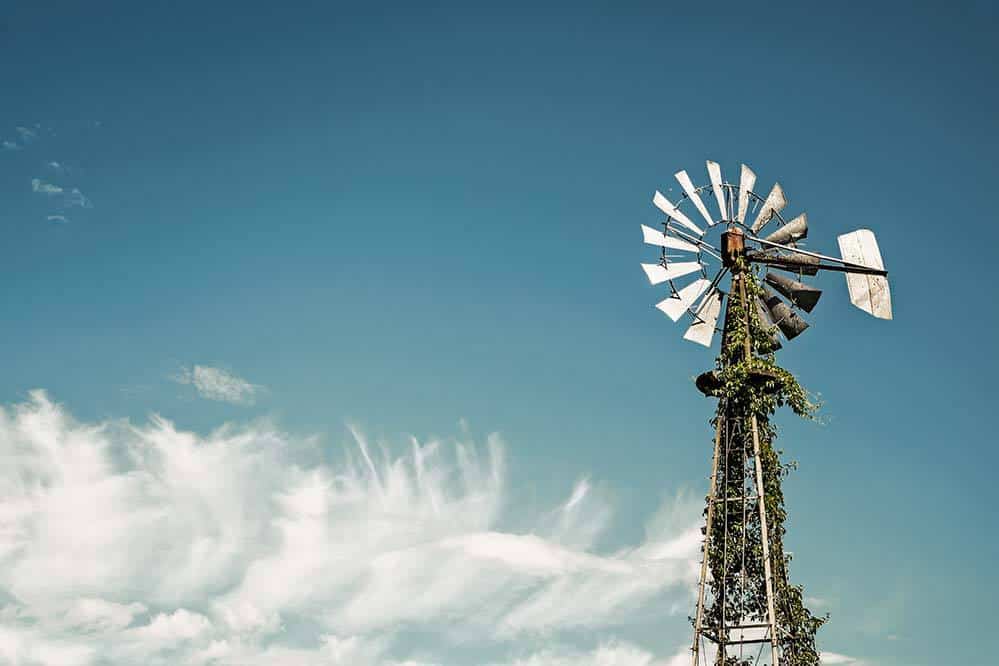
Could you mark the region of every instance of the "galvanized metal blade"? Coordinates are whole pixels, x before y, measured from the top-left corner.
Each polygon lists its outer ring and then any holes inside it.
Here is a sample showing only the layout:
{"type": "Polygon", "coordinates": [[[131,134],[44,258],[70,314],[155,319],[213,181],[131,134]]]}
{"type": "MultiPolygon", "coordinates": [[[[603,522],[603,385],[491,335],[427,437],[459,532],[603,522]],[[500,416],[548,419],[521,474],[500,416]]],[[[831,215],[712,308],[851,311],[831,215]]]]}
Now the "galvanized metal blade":
{"type": "Polygon", "coordinates": [[[720,166],[718,163],[708,160],[706,163],[708,174],[720,213],[719,220],[727,220],[729,216],[727,211],[727,207],[725,195],[722,183],[722,178],[720,166]]]}
{"type": "Polygon", "coordinates": [[[671,318],[674,322],[678,321],[700,295],[710,286],[711,282],[705,278],[700,278],[678,291],[677,294],[658,303],[655,307],[671,318]]]}
{"type": "Polygon", "coordinates": [[[664,196],[660,192],[656,191],[652,202],[663,212],[668,216],[695,233],[699,236],[703,236],[704,232],[701,228],[692,222],[687,216],[677,209],[677,207],[664,196]]]}
{"type": "Polygon", "coordinates": [[[765,276],[764,281],[783,295],[796,306],[808,312],[812,311],[822,294],[821,290],[794,280],[783,275],[768,272],[765,276]]]}
{"type": "Polygon", "coordinates": [[[651,284],[655,285],[702,270],[702,265],[697,262],[677,262],[664,266],[657,264],[651,264],[643,263],[642,267],[646,274],[651,284]]]}
{"type": "Polygon", "coordinates": [[[756,297],[756,303],[757,313],[763,326],[767,331],[771,338],[771,342],[774,350],[779,350],[782,346],[780,341],[780,337],[776,323],[774,322],[768,309],[762,297],[756,297]]]}
{"type": "Polygon", "coordinates": [[[757,216],[756,220],[751,227],[751,233],[758,233],[761,228],[767,224],[774,215],[775,212],[780,212],[785,207],[787,203],[785,195],[779,183],[776,183],[767,197],[757,216]]]}
{"type": "Polygon", "coordinates": [[[710,346],[721,309],[722,295],[717,288],[708,292],[701,301],[696,312],[694,323],[688,328],[683,337],[686,339],[706,347],[710,346]]]}
{"type": "Polygon", "coordinates": [[[765,300],[765,304],[771,318],[788,340],[795,338],[808,328],[809,324],[802,319],[785,303],[775,294],[769,290],[765,290],[766,295],[765,300]]]}
{"type": "Polygon", "coordinates": [[[764,240],[784,245],[795,242],[806,237],[808,232],[807,214],[803,213],[764,238],[764,240]]]}
{"type": "Polygon", "coordinates": [[[744,163],[741,167],[739,193],[738,209],[736,221],[740,223],[744,223],[745,218],[749,202],[749,195],[755,184],[756,178],[756,174],[747,166],[744,163]]]}
{"type": "MultiPolygon", "coordinates": [[[[882,276],[856,274],[847,272],[846,279],[851,302],[860,309],[878,318],[892,319],[891,295],[887,278],[882,276]]],[[[838,236],[838,242],[842,256],[845,261],[877,269],[884,270],[884,266],[875,236],[870,230],[862,229],[850,233],[838,236]]]]}
{"type": "Polygon", "coordinates": [[[709,227],[715,224],[716,222],[709,213],[689,176],[685,170],[681,170],[675,174],[675,177],[688,197],[694,204],[706,222],[709,227]]]}
{"type": "Polygon", "coordinates": [[[667,248],[692,252],[697,253],[699,250],[695,244],[669,236],[658,230],[652,228],[645,225],[641,225],[644,242],[649,244],[667,248]]]}

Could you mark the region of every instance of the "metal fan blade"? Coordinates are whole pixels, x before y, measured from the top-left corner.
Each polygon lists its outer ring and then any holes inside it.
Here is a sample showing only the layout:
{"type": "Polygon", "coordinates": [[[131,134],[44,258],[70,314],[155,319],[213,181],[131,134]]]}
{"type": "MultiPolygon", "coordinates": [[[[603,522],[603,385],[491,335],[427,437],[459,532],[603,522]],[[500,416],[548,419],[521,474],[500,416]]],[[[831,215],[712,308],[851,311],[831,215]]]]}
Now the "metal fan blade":
{"type": "Polygon", "coordinates": [[[803,213],[764,238],[764,240],[784,245],[795,242],[806,237],[808,231],[807,214],[803,213]]]}
{"type": "Polygon", "coordinates": [[[675,174],[675,177],[688,197],[694,204],[706,222],[709,227],[716,224],[705,206],[689,176],[685,170],[681,170],[675,174]]]}
{"type": "Polygon", "coordinates": [[[705,278],[700,278],[683,288],[679,290],[677,294],[658,303],[655,307],[661,311],[669,317],[675,322],[682,316],[699,296],[710,286],[711,282],[705,278]]]}
{"type": "Polygon", "coordinates": [[[744,223],[746,213],[748,209],[749,198],[749,194],[755,184],[756,176],[754,172],[747,166],[743,164],[741,168],[739,192],[738,210],[736,221],[740,223],[744,223]]]}
{"type": "Polygon", "coordinates": [[[818,271],[819,265],[821,260],[816,256],[810,253],[801,252],[782,245],[779,251],[773,248],[761,251],[751,250],[746,252],[746,257],[750,262],[760,263],[784,270],[809,275],[815,275],[818,271]]]}
{"type": "Polygon", "coordinates": [[[774,288],[794,304],[807,312],[811,312],[821,296],[822,291],[816,288],[791,279],[785,276],[768,272],[765,276],[765,282],[774,288]]]}
{"type": "Polygon", "coordinates": [[[683,337],[688,340],[709,348],[715,331],[715,327],[721,310],[722,295],[719,290],[713,289],[705,295],[698,308],[695,322],[688,328],[683,337]]]}
{"type": "Polygon", "coordinates": [[[720,220],[724,220],[728,219],[726,200],[722,184],[722,176],[719,164],[710,160],[706,162],[707,169],[720,213],[720,220]]]}
{"type": "Polygon", "coordinates": [[[771,318],[788,340],[795,338],[808,328],[809,324],[795,314],[788,305],[781,300],[777,295],[767,289],[766,292],[765,304],[771,318]]]}
{"type": "MultiPolygon", "coordinates": [[[[887,278],[882,276],[856,274],[847,272],[846,278],[851,304],[878,318],[892,319],[891,297],[887,278]]],[[[838,242],[842,256],[845,261],[881,270],[885,270],[875,236],[870,230],[861,229],[850,233],[838,236],[838,242]]]]}
{"type": "Polygon", "coordinates": [[[770,335],[774,351],[782,347],[777,327],[762,297],[756,297],[756,303],[757,313],[764,327],[770,335]]]}
{"type": "Polygon", "coordinates": [[[690,274],[702,270],[701,264],[697,262],[676,262],[664,267],[659,264],[649,264],[643,263],[642,266],[651,284],[655,285],[663,282],[690,274]]]}
{"type": "Polygon", "coordinates": [[[690,220],[686,215],[679,211],[675,205],[663,196],[660,192],[656,191],[652,202],[663,212],[670,217],[697,234],[699,236],[703,236],[704,231],[690,220]]]}
{"type": "Polygon", "coordinates": [[[644,242],[648,244],[674,249],[698,253],[698,247],[695,245],[686,241],[669,236],[658,230],[652,228],[645,225],[641,225],[643,233],[644,242]]]}
{"type": "Polygon", "coordinates": [[[770,221],[775,212],[779,212],[785,207],[787,203],[785,195],[779,183],[776,183],[769,194],[759,212],[755,222],[751,228],[751,232],[755,234],[770,221]]]}

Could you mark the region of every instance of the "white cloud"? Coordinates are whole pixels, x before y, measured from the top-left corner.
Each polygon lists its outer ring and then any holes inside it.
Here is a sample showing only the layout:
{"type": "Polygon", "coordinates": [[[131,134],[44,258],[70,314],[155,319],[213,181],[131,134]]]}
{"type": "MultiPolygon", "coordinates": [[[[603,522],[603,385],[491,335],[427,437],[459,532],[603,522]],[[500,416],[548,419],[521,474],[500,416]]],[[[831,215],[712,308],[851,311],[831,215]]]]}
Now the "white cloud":
{"type": "Polygon", "coordinates": [[[33,178],[31,182],[33,192],[50,196],[56,196],[64,193],[64,189],[61,187],[52,183],[46,182],[38,178],[33,178]]]}
{"type": "Polygon", "coordinates": [[[143,604],[136,602],[125,604],[111,602],[98,598],[89,598],[81,597],[72,602],[69,606],[63,618],[67,627],[71,627],[86,633],[100,633],[117,632],[129,626],[137,615],[144,613],[147,609],[143,604]]]}
{"type": "Polygon", "coordinates": [[[590,651],[577,651],[565,648],[546,649],[525,657],[509,662],[509,666],[690,666],[690,650],[683,650],[670,659],[657,659],[652,653],[630,644],[621,642],[612,642],[603,644],[590,651]]]}
{"type": "Polygon", "coordinates": [[[831,666],[841,664],[854,664],[859,666],[859,663],[857,659],[844,655],[825,651],[820,654],[820,663],[826,666],[831,666]]]}
{"type": "Polygon", "coordinates": [[[0,411],[0,520],[0,663],[81,665],[120,664],[233,666],[272,665],[430,666],[486,663],[672,666],[675,662],[624,636],[629,623],[642,621],[649,609],[676,608],[677,633],[684,635],[697,549],[695,504],[682,497],[665,503],[638,544],[604,553],[590,547],[597,536],[583,514],[564,521],[559,513],[584,511],[608,525],[610,510],[585,482],[567,490],[565,503],[532,519],[539,528],[510,532],[503,523],[514,499],[507,490],[503,442],[494,434],[482,451],[468,443],[411,440],[407,454],[393,456],[354,429],[355,444],[339,463],[328,462],[313,440],[297,440],[263,425],[226,426],[204,436],[180,430],[159,416],[140,426],[124,422],[79,423],[39,391],[27,402],[0,411]],[[450,658],[455,646],[482,646],[484,657],[450,658]],[[412,630],[423,636],[418,648],[406,641],[412,630]]]}
{"type": "Polygon", "coordinates": [[[68,223],[69,219],[63,215],[58,214],[54,215],[47,215],[46,217],[47,221],[61,224],[68,223]]]}
{"type": "Polygon", "coordinates": [[[224,369],[209,366],[195,365],[191,368],[182,368],[180,373],[172,378],[175,382],[193,385],[200,396],[206,399],[241,405],[253,404],[262,387],[250,383],[244,379],[224,369]]]}

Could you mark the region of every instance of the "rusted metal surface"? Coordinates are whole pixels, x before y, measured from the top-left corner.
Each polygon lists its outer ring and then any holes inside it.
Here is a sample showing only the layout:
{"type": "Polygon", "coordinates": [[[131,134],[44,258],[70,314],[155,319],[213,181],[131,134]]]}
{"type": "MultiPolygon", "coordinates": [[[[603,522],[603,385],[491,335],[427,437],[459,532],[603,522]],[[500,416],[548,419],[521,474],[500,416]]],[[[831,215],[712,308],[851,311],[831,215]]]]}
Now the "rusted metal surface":
{"type": "Polygon", "coordinates": [[[727,267],[731,267],[735,265],[740,257],[745,254],[745,237],[741,230],[737,227],[732,227],[721,235],[721,245],[723,266],[727,267]]]}

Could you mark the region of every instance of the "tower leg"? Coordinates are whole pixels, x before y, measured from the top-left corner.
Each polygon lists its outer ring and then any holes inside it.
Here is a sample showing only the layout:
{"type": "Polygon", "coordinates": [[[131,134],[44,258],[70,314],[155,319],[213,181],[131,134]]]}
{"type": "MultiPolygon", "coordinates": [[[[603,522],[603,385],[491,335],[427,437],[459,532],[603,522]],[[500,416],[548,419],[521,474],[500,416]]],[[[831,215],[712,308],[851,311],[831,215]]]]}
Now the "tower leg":
{"type": "Polygon", "coordinates": [[[766,512],[765,491],[760,454],[760,446],[757,416],[753,414],[751,418],[757,494],[759,498],[758,505],[760,518],[762,555],[764,570],[768,620],[773,666],[779,666],[779,656],[777,626],[775,610],[772,571],[769,544],[769,533],[766,512]]]}
{"type": "Polygon", "coordinates": [[[720,407],[718,412],[709,493],[707,500],[707,510],[705,534],[702,543],[702,559],[699,578],[697,607],[696,611],[694,636],[692,649],[693,659],[693,666],[699,666],[701,634],[703,617],[705,588],[707,583],[708,551],[708,542],[711,536],[716,500],[717,480],[717,473],[720,454],[722,429],[724,425],[724,410],[720,407]]]}

